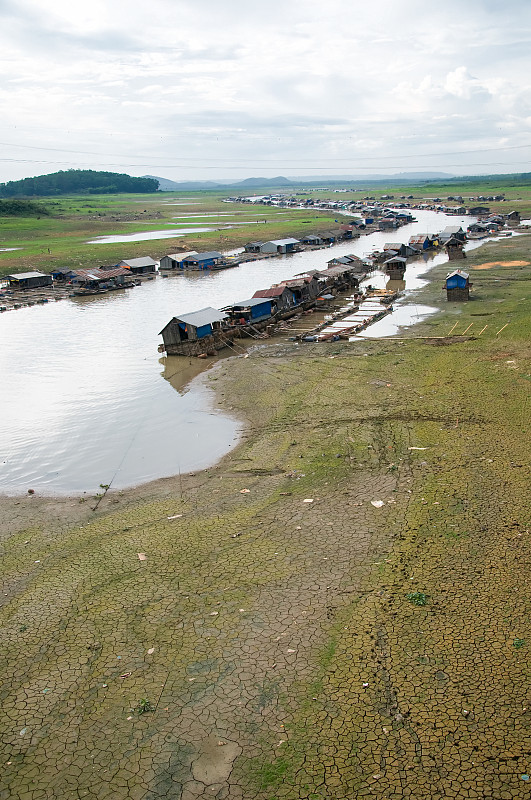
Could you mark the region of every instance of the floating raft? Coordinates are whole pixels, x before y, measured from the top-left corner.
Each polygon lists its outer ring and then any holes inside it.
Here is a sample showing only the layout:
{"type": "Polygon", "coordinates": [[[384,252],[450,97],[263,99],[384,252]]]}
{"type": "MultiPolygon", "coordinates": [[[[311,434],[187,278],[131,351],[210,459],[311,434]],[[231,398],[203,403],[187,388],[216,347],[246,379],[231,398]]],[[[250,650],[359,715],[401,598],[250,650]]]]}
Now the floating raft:
{"type": "Polygon", "coordinates": [[[370,325],[392,312],[393,306],[388,304],[384,306],[377,298],[364,301],[353,309],[347,309],[345,314],[341,318],[331,319],[323,326],[313,332],[309,332],[301,337],[301,341],[310,342],[328,341],[347,338],[360,332],[370,325]]]}

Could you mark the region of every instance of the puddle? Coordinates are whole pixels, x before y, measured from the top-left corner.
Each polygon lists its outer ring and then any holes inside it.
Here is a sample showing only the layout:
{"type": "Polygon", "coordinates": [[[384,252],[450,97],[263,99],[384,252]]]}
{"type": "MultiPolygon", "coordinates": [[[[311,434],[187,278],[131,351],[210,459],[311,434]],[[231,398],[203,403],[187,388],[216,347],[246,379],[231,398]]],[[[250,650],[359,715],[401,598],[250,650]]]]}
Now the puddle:
{"type": "Polygon", "coordinates": [[[23,248],[17,247],[14,247],[10,248],[0,248],[0,252],[7,252],[14,251],[22,249],[23,248]]]}
{"type": "Polygon", "coordinates": [[[216,229],[208,227],[195,227],[193,228],[181,228],[169,230],[160,230],[134,234],[127,234],[106,236],[87,241],[86,244],[96,244],[125,243],[129,242],[153,240],[157,239],[176,238],[190,233],[209,232],[216,229]]]}
{"type": "Polygon", "coordinates": [[[407,328],[420,322],[429,316],[438,312],[438,308],[413,303],[409,302],[402,305],[395,305],[392,313],[373,324],[362,333],[351,338],[351,342],[361,338],[376,338],[392,336],[396,335],[399,330],[403,328],[407,328]]]}
{"type": "Polygon", "coordinates": [[[213,213],[195,214],[191,213],[186,215],[174,216],[173,219],[201,218],[212,217],[216,218],[221,217],[233,217],[237,215],[235,213],[231,214],[227,213],[213,213]]]}

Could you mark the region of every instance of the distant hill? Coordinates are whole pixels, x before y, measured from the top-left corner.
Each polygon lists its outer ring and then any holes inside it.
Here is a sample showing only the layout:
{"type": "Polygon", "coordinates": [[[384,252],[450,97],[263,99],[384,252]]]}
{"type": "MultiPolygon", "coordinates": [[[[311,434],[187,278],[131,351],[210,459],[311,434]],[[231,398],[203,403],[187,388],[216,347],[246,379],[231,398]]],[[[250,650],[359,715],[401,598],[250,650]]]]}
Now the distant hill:
{"type": "Polygon", "coordinates": [[[346,183],[361,185],[378,182],[387,183],[402,183],[419,181],[450,180],[454,178],[452,174],[441,172],[419,172],[415,173],[401,173],[390,175],[378,175],[360,176],[344,175],[294,176],[289,179],[283,176],[278,176],[274,178],[250,178],[238,181],[223,179],[216,181],[174,181],[156,176],[143,176],[159,182],[159,191],[193,191],[223,189],[233,189],[278,188],[299,186],[303,184],[318,186],[324,184],[338,184],[342,185],[346,183]]]}
{"type": "Polygon", "coordinates": [[[274,186],[272,187],[287,186],[294,186],[294,181],[281,176],[269,179],[265,178],[249,178],[230,185],[245,188],[274,186]]]}
{"type": "Polygon", "coordinates": [[[229,181],[224,182],[202,181],[184,181],[178,182],[158,176],[147,175],[141,177],[148,179],[154,180],[158,182],[158,187],[159,191],[175,191],[197,189],[215,189],[227,185],[229,181]]]}
{"type": "Polygon", "coordinates": [[[74,194],[149,193],[157,191],[158,187],[157,181],[152,179],[132,177],[126,174],[89,170],[77,170],[73,169],[0,184],[0,197],[30,196],[55,196],[67,194],[74,194]]]}
{"type": "Polygon", "coordinates": [[[280,176],[276,178],[250,178],[240,181],[223,180],[215,181],[174,181],[161,177],[149,175],[143,177],[158,181],[160,191],[204,190],[232,187],[252,188],[257,187],[277,187],[294,185],[292,181],[284,177],[280,176]]]}

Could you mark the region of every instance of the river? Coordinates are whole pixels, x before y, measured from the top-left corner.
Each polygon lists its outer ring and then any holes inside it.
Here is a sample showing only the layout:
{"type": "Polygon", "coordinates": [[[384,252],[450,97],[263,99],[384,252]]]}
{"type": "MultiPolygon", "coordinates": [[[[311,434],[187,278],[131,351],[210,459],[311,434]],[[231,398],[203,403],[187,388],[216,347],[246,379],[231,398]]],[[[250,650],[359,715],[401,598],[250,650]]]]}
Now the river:
{"type": "MultiPolygon", "coordinates": [[[[67,494],[98,493],[102,484],[119,489],[182,472],[197,471],[213,464],[239,442],[239,421],[217,411],[213,395],[204,376],[194,378],[183,391],[184,374],[194,374],[199,362],[175,358],[168,363],[157,351],[160,331],[173,316],[210,305],[218,307],[251,297],[255,291],[310,269],[323,269],[330,258],[349,253],[363,256],[391,241],[407,242],[413,233],[436,233],[448,225],[468,225],[473,218],[449,216],[429,211],[417,211],[417,221],[392,232],[375,233],[329,248],[243,264],[230,270],[202,274],[181,274],[152,281],[130,290],[11,311],[0,316],[0,367],[2,378],[0,405],[3,432],[0,448],[0,492],[15,494],[31,489],[42,494],[67,494]],[[178,374],[175,380],[163,379],[174,372],[178,374]]],[[[407,292],[422,285],[418,276],[430,268],[430,262],[409,265],[405,283],[407,292]]]]}

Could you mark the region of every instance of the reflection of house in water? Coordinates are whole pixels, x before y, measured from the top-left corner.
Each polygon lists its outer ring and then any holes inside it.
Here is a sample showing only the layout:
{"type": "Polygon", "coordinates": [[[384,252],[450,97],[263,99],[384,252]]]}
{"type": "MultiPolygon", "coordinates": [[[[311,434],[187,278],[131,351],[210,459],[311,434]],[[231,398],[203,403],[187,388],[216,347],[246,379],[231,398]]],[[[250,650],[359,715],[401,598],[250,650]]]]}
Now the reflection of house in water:
{"type": "Polygon", "coordinates": [[[449,273],[446,277],[445,287],[447,292],[447,301],[468,301],[471,284],[469,280],[469,274],[461,270],[455,270],[449,273]]]}

